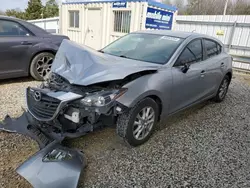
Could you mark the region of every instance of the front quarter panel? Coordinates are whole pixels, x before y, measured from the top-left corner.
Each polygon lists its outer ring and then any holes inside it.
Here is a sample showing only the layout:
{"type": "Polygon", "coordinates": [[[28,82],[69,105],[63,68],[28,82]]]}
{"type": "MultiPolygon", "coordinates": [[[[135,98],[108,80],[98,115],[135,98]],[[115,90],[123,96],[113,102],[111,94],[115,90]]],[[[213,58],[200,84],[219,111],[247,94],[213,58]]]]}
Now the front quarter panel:
{"type": "Polygon", "coordinates": [[[130,108],[134,107],[138,102],[145,98],[149,96],[154,96],[158,97],[161,101],[162,105],[162,114],[166,114],[168,110],[169,101],[171,100],[172,77],[171,69],[169,68],[164,68],[155,73],[143,76],[125,85],[124,88],[128,88],[128,90],[124,95],[117,99],[117,101],[126,106],[130,108]]]}

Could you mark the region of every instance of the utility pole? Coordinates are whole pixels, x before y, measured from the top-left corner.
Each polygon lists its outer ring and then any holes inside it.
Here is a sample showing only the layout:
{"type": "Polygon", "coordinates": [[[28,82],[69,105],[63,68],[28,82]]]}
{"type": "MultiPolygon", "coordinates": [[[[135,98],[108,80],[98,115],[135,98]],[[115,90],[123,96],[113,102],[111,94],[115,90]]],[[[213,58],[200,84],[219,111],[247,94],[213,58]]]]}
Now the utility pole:
{"type": "Polygon", "coordinates": [[[227,9],[228,5],[228,1],[230,0],[225,0],[225,5],[223,14],[225,17],[227,9]]]}

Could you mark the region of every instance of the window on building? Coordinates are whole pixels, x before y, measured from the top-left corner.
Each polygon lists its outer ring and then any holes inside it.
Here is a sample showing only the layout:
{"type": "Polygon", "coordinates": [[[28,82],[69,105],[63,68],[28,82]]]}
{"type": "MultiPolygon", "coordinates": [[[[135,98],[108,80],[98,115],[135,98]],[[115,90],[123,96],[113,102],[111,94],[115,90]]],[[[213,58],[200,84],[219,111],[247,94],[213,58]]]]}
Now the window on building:
{"type": "Polygon", "coordinates": [[[131,11],[114,11],[114,32],[127,33],[131,32],[130,31],[131,14],[131,11]]]}
{"type": "Polygon", "coordinates": [[[74,28],[79,28],[79,11],[69,11],[69,27],[74,28]]]}

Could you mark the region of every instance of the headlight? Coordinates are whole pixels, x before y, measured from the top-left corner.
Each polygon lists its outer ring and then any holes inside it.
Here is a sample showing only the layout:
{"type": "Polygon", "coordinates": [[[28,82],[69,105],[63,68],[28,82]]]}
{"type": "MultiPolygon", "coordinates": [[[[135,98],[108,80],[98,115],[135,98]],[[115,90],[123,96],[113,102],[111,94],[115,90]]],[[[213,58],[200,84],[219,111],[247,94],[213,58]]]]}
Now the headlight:
{"type": "Polygon", "coordinates": [[[95,106],[99,107],[107,105],[107,104],[123,95],[127,90],[128,89],[123,88],[119,90],[113,90],[103,91],[92,93],[84,98],[82,100],[81,98],[81,103],[87,106],[95,106]]]}

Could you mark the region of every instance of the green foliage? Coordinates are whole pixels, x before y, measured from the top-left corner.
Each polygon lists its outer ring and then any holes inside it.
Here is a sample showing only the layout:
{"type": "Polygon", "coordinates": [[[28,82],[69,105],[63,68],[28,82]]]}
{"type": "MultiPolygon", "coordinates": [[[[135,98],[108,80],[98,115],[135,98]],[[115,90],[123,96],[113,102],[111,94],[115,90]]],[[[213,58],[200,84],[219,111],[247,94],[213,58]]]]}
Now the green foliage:
{"type": "MultiPolygon", "coordinates": [[[[44,18],[55,17],[59,15],[59,8],[57,3],[56,0],[48,0],[45,6],[43,6],[41,0],[29,0],[28,2],[28,6],[25,11],[21,11],[20,9],[15,9],[7,10],[5,13],[8,16],[10,16],[26,20],[40,19],[44,18]]],[[[0,10],[0,15],[4,15],[4,12],[1,12],[0,10]]]]}
{"type": "Polygon", "coordinates": [[[41,0],[29,0],[28,2],[28,6],[25,11],[25,17],[27,20],[40,19],[43,17],[43,10],[44,8],[42,4],[41,0]]]}
{"type": "Polygon", "coordinates": [[[25,13],[19,9],[8,9],[10,10],[6,10],[5,14],[8,16],[15,17],[21,19],[25,19],[25,13]]]}
{"type": "MultiPolygon", "coordinates": [[[[178,10],[178,14],[191,15],[222,15],[223,13],[224,8],[226,0],[187,0],[187,6],[186,3],[185,5],[183,0],[163,0],[164,3],[168,4],[170,3],[178,7],[179,11],[178,10]]],[[[250,15],[250,0],[229,0],[227,10],[227,14],[230,15],[250,15]]]]}
{"type": "Polygon", "coordinates": [[[59,16],[59,8],[57,3],[56,0],[48,0],[44,8],[44,17],[46,18],[59,16]]]}

